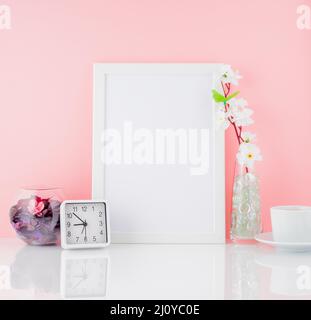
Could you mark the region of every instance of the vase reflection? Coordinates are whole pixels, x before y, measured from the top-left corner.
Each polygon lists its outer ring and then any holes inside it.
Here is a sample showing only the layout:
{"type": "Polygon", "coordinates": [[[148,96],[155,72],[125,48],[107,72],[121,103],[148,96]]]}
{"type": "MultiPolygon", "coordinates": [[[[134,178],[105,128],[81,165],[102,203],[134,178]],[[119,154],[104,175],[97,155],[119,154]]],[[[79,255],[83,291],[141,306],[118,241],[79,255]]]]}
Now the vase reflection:
{"type": "Polygon", "coordinates": [[[59,287],[60,271],[60,251],[56,248],[51,246],[49,247],[40,248],[31,246],[26,246],[17,252],[14,262],[11,265],[11,285],[13,289],[32,290],[36,296],[44,295],[48,294],[52,296],[59,294],[60,286],[59,287]]]}
{"type": "Polygon", "coordinates": [[[226,299],[248,300],[259,299],[260,297],[260,271],[255,261],[255,259],[259,252],[258,248],[254,245],[229,245],[226,249],[226,299]]]}

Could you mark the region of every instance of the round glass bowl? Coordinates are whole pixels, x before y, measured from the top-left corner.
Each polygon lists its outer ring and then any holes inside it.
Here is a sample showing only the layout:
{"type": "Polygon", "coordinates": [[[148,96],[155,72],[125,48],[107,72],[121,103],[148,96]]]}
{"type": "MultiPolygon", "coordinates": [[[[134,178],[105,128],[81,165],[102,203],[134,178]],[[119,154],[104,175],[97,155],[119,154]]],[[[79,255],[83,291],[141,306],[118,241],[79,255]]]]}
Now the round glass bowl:
{"type": "Polygon", "coordinates": [[[16,203],[10,208],[10,222],[16,232],[18,237],[30,245],[53,245],[59,243],[60,225],[60,206],[63,199],[63,192],[61,188],[51,187],[37,186],[35,187],[25,187],[20,189],[16,203]]]}

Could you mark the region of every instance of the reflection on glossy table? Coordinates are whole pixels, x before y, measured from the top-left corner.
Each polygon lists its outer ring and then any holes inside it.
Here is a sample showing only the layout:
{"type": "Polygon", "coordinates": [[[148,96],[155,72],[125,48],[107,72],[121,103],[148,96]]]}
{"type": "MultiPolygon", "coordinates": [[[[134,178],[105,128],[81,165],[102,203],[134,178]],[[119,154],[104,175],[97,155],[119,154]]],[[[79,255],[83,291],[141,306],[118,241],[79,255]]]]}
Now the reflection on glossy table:
{"type": "Polygon", "coordinates": [[[0,299],[160,299],[311,299],[311,253],[292,253],[277,251],[267,246],[255,244],[249,245],[236,244],[218,245],[113,245],[105,249],[66,251],[58,247],[35,247],[27,246],[17,239],[0,239],[0,299]]]}

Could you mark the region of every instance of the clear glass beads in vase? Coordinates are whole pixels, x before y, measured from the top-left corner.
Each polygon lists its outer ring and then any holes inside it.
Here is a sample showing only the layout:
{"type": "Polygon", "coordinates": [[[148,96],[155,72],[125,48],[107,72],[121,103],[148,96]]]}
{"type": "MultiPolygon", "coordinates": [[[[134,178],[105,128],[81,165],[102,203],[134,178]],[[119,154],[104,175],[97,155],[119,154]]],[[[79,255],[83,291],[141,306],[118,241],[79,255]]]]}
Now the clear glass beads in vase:
{"type": "Polygon", "coordinates": [[[261,233],[261,210],[259,188],[259,181],[257,175],[250,169],[237,164],[236,169],[233,188],[232,207],[231,239],[236,240],[253,240],[257,234],[261,233]]]}

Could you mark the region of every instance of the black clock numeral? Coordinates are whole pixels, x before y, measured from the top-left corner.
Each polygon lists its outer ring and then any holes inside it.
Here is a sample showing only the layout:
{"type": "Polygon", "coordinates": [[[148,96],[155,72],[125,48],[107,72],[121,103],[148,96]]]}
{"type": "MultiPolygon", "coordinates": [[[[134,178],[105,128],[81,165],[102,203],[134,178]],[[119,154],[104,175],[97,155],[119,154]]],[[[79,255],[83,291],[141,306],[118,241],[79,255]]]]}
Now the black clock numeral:
{"type": "Polygon", "coordinates": [[[71,226],[71,223],[68,221],[66,224],[68,228],[71,226]]]}
{"type": "Polygon", "coordinates": [[[103,214],[102,211],[99,211],[99,217],[102,217],[103,214]]]}
{"type": "Polygon", "coordinates": [[[67,213],[67,218],[70,219],[71,219],[73,215],[71,214],[73,213],[67,213]]]}
{"type": "Polygon", "coordinates": [[[79,237],[77,235],[76,240],[76,242],[79,242],[79,237]]]}
{"type": "Polygon", "coordinates": [[[101,230],[100,233],[102,236],[104,234],[103,230],[101,230]]]}
{"type": "Polygon", "coordinates": [[[71,237],[71,232],[69,230],[67,233],[67,237],[71,237]]]}
{"type": "Polygon", "coordinates": [[[86,212],[87,210],[87,206],[83,206],[82,209],[83,212],[86,212]]]}
{"type": "Polygon", "coordinates": [[[99,221],[99,226],[103,226],[103,221],[99,221]]]}
{"type": "Polygon", "coordinates": [[[74,212],[77,212],[78,211],[78,207],[76,206],[74,206],[73,209],[74,212]]]}
{"type": "Polygon", "coordinates": [[[96,236],[93,236],[93,242],[96,242],[96,236]]]}

